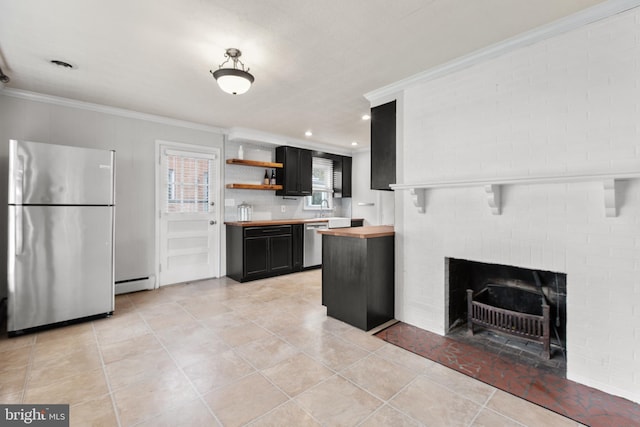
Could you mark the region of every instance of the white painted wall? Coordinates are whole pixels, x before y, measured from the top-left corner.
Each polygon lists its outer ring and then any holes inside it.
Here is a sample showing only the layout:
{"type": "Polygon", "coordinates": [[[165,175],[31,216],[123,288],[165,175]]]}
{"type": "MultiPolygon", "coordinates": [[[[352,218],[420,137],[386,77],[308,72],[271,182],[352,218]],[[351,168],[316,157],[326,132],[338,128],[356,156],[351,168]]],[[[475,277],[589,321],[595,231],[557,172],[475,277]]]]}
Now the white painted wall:
{"type": "Polygon", "coordinates": [[[353,154],[352,159],[352,216],[355,218],[364,218],[366,225],[378,225],[378,213],[379,205],[377,191],[370,189],[371,151],[361,151],[353,154]]]}
{"type": "MultiPolygon", "coordinates": [[[[470,68],[408,88],[404,91],[402,123],[404,134],[398,148],[398,183],[409,183],[435,180],[628,171],[640,171],[640,10],[635,9],[509,53],[470,68]]],[[[509,186],[504,188],[502,215],[492,216],[482,187],[428,190],[425,214],[418,214],[407,191],[396,192],[397,267],[397,319],[443,335],[445,325],[444,258],[452,257],[567,273],[568,299],[568,378],[640,403],[640,186],[640,180],[625,181],[618,190],[619,217],[605,218],[602,183],[582,183],[509,186]]]]}
{"type": "Polygon", "coordinates": [[[395,196],[393,192],[389,191],[371,190],[371,152],[367,150],[354,153],[352,157],[353,161],[352,166],[352,193],[353,197],[352,202],[352,218],[365,218],[365,225],[390,225],[394,224],[395,218],[395,196]]]}
{"type": "MultiPolygon", "coordinates": [[[[10,97],[0,92],[0,224],[6,224],[6,211],[7,193],[8,139],[18,139],[95,148],[112,149],[116,150],[116,258],[115,266],[116,280],[123,280],[154,275],[155,247],[154,211],[155,199],[155,140],[161,140],[223,148],[223,134],[214,131],[196,130],[176,125],[164,124],[138,118],[130,118],[119,115],[10,97]]],[[[6,295],[6,263],[0,261],[0,295],[6,295]]],[[[0,260],[6,259],[6,241],[0,244],[0,260]]]]}

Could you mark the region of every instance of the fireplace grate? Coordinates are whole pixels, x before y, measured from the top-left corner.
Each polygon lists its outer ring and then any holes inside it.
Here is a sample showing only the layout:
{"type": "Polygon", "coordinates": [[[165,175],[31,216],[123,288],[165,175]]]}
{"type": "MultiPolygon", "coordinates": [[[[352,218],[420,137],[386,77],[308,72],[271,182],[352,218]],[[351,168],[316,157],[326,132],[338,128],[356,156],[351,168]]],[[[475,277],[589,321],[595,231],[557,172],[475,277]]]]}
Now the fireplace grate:
{"type": "Polygon", "coordinates": [[[467,325],[469,333],[473,336],[474,330],[474,325],[501,332],[529,340],[542,343],[543,347],[543,354],[546,359],[550,359],[549,307],[540,295],[523,289],[505,286],[489,284],[474,296],[472,289],[467,289],[467,325]],[[517,302],[532,298],[541,299],[539,312],[531,313],[519,311],[517,302]]]}

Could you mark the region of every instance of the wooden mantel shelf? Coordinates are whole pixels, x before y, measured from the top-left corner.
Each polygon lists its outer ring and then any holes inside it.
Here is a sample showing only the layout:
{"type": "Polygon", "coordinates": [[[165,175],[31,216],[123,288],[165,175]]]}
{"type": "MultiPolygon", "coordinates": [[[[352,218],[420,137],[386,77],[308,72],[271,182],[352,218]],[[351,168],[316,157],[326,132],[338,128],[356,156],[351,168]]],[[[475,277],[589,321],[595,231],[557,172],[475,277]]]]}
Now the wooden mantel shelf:
{"type": "Polygon", "coordinates": [[[487,195],[489,207],[494,215],[501,215],[501,187],[507,185],[557,184],[564,183],[589,182],[603,182],[605,214],[608,217],[617,217],[616,182],[621,180],[640,179],[640,172],[621,172],[619,173],[587,174],[507,177],[503,178],[487,179],[447,180],[439,180],[409,184],[393,184],[389,186],[394,190],[409,190],[413,198],[413,202],[419,213],[424,213],[426,209],[425,191],[429,189],[473,187],[483,187],[487,195]]]}
{"type": "Polygon", "coordinates": [[[283,168],[283,163],[268,162],[252,160],[238,159],[233,158],[231,159],[227,159],[226,162],[228,164],[240,165],[260,167],[269,168],[283,168]]]}

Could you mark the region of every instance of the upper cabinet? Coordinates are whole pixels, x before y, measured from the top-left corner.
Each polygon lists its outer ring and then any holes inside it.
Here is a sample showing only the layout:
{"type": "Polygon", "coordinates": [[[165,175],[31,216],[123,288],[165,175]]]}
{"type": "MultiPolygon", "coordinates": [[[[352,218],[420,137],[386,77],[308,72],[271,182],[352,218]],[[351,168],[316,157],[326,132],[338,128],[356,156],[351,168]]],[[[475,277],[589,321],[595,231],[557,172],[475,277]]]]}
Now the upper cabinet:
{"type": "Polygon", "coordinates": [[[283,163],[283,169],[276,169],[276,183],[283,186],[281,190],[276,191],[276,195],[287,196],[308,196],[312,194],[312,151],[295,147],[285,146],[276,147],[276,162],[283,163]]]}
{"type": "Polygon", "coordinates": [[[276,162],[284,164],[282,169],[276,169],[276,184],[282,185],[282,189],[276,192],[276,195],[285,196],[310,196],[312,192],[313,158],[317,157],[332,160],[334,197],[352,197],[352,157],[286,146],[278,146],[276,150],[276,162]]]}
{"type": "Polygon", "coordinates": [[[387,190],[391,191],[389,184],[396,184],[396,100],[376,107],[371,108],[371,189],[378,190],[387,190]]]}
{"type": "Polygon", "coordinates": [[[348,198],[352,197],[352,158],[347,156],[331,155],[331,158],[333,162],[334,180],[334,197],[339,197],[348,198]]]}

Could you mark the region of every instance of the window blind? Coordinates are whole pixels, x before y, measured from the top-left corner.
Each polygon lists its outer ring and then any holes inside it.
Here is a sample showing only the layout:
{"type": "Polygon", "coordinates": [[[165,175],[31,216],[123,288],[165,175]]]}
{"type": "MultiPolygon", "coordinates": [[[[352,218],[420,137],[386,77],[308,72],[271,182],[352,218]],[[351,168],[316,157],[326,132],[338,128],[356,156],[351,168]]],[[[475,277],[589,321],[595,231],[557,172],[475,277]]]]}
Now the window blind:
{"type": "Polygon", "coordinates": [[[333,160],[317,157],[312,157],[312,167],[313,171],[312,176],[312,186],[314,191],[323,191],[332,192],[334,187],[333,182],[334,173],[333,172],[333,160]]]}

